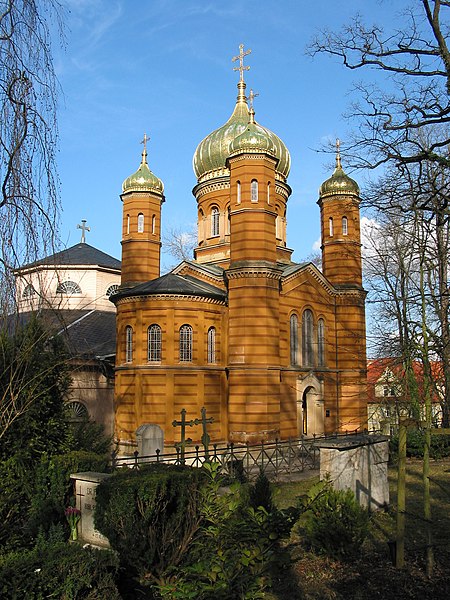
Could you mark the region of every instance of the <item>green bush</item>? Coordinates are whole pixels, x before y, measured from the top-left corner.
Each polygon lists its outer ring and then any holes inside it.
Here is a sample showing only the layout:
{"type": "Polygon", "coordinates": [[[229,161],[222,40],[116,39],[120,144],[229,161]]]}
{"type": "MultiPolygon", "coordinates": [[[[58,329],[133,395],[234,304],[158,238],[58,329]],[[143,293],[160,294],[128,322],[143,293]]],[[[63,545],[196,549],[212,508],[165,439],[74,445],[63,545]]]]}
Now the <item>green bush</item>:
{"type": "Polygon", "coordinates": [[[84,549],[77,544],[56,543],[54,544],[41,544],[33,549],[0,556],[0,597],[5,600],[41,600],[45,598],[59,598],[67,600],[121,600],[114,581],[117,570],[117,560],[111,551],[84,549]]]}
{"type": "MultiPolygon", "coordinates": [[[[414,458],[423,458],[424,448],[425,432],[420,429],[407,429],[407,456],[414,458]]],[[[450,456],[450,435],[446,434],[432,434],[431,438],[430,457],[436,460],[445,457],[450,456]]],[[[398,435],[392,437],[390,444],[390,450],[391,456],[398,456],[398,435]]]]}
{"type": "Polygon", "coordinates": [[[254,509],[248,505],[248,497],[242,485],[235,483],[227,491],[222,487],[224,480],[220,473],[220,466],[216,463],[207,463],[203,466],[208,479],[201,491],[201,525],[182,565],[166,574],[165,581],[159,585],[159,592],[165,600],[203,600],[251,599],[264,598],[264,590],[269,582],[269,571],[273,555],[273,548],[276,537],[273,533],[268,512],[262,507],[254,509]]]}
{"type": "Polygon", "coordinates": [[[160,465],[147,465],[136,471],[127,469],[115,474],[99,485],[96,496],[95,527],[108,538],[112,548],[118,552],[121,563],[127,570],[139,578],[153,580],[159,578],[170,567],[176,566],[182,558],[194,534],[198,528],[200,519],[199,508],[199,489],[201,472],[197,469],[159,464],[160,465]]]}
{"type": "Polygon", "coordinates": [[[336,558],[344,559],[354,557],[360,548],[368,532],[369,520],[368,512],[360,506],[351,490],[338,491],[333,489],[329,482],[325,481],[313,486],[307,496],[299,500],[304,510],[292,530],[293,536],[298,537],[301,543],[311,550],[336,558]]]}

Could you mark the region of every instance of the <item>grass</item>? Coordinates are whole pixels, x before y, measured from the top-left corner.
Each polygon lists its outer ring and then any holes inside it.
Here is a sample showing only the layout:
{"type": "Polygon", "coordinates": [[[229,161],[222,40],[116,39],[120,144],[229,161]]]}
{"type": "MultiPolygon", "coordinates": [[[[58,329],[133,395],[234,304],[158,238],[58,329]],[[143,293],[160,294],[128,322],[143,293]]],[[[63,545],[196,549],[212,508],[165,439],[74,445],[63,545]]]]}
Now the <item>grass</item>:
{"type": "MultiPolygon", "coordinates": [[[[425,522],[422,517],[423,512],[422,497],[422,461],[410,459],[407,465],[406,567],[399,571],[393,566],[388,542],[395,538],[396,466],[389,467],[389,476],[391,507],[389,511],[374,514],[371,521],[370,533],[358,558],[350,563],[334,560],[307,552],[291,539],[283,544],[278,555],[278,566],[275,576],[272,592],[265,595],[268,600],[445,600],[450,599],[450,458],[431,462],[432,528],[436,563],[432,578],[428,579],[425,574],[425,522]]],[[[275,501],[281,509],[294,504],[297,496],[304,494],[317,478],[276,486],[274,490],[275,501]]]]}

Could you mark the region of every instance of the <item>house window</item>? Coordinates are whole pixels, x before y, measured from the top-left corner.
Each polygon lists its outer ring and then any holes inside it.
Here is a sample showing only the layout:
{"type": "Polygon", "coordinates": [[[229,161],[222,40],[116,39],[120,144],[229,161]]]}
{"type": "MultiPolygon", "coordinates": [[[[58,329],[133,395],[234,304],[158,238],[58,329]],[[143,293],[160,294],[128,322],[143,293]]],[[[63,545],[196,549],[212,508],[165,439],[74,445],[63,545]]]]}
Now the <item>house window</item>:
{"type": "Polygon", "coordinates": [[[329,219],[329,233],[330,237],[333,237],[333,219],[331,216],[329,219]]]}
{"type": "Polygon", "coordinates": [[[302,325],[302,362],[303,366],[308,367],[313,366],[313,315],[311,310],[307,309],[303,312],[302,325]]]}
{"type": "Polygon", "coordinates": [[[192,345],[193,331],[191,325],[183,325],[180,329],[180,362],[192,362],[192,345]]]}
{"type": "Polygon", "coordinates": [[[318,347],[318,365],[322,367],[325,365],[325,327],[323,319],[319,319],[317,325],[318,347]]]}
{"type": "Polygon", "coordinates": [[[162,340],[161,327],[156,324],[152,324],[148,329],[148,362],[161,362],[161,354],[162,340]]]}
{"type": "Polygon", "coordinates": [[[231,214],[230,207],[228,207],[227,210],[227,235],[230,235],[231,229],[231,214]]]}
{"type": "Polygon", "coordinates": [[[219,234],[219,219],[220,215],[219,210],[217,207],[213,207],[211,211],[211,235],[214,236],[218,236],[219,234]]]}
{"type": "Polygon", "coordinates": [[[131,326],[126,326],[125,331],[125,361],[130,364],[133,360],[133,330],[131,326]]]}
{"type": "Polygon", "coordinates": [[[292,314],[290,318],[290,361],[291,365],[298,365],[298,318],[296,314],[292,314]]]}
{"type": "Polygon", "coordinates": [[[207,363],[216,363],[216,351],[215,347],[216,335],[216,331],[215,327],[209,327],[207,335],[207,363]]]}
{"type": "Polygon", "coordinates": [[[126,233],[129,234],[130,232],[130,216],[128,213],[127,218],[127,229],[126,233]]]}
{"type": "Polygon", "coordinates": [[[152,234],[155,234],[156,230],[156,217],[154,214],[152,217],[152,234]]]}
{"type": "Polygon", "coordinates": [[[348,220],[346,216],[345,216],[343,217],[342,218],[342,233],[344,236],[348,235],[348,220]]]}
{"type": "Polygon", "coordinates": [[[281,224],[281,218],[279,214],[277,214],[275,223],[276,227],[276,237],[279,241],[280,240],[282,239],[281,224]]]}
{"type": "Polygon", "coordinates": [[[119,285],[117,284],[113,284],[109,286],[106,291],[106,296],[109,297],[114,294],[119,290],[119,285]]]}
{"type": "Polygon", "coordinates": [[[143,213],[139,213],[138,216],[138,225],[137,229],[138,233],[143,233],[144,231],[144,215],[143,213]]]}
{"type": "Polygon", "coordinates": [[[267,187],[267,203],[270,204],[270,193],[271,189],[270,191],[271,186],[270,182],[268,182],[267,187]]]}
{"type": "Polygon", "coordinates": [[[56,290],[56,293],[66,295],[81,294],[81,289],[79,285],[75,282],[71,281],[66,281],[60,284],[59,284],[56,290]]]}
{"type": "Polygon", "coordinates": [[[33,285],[31,284],[27,284],[24,289],[22,294],[22,298],[28,298],[36,294],[37,293],[33,285]]]}
{"type": "Polygon", "coordinates": [[[240,181],[237,181],[237,204],[240,204],[241,202],[241,185],[240,181]]]}
{"type": "Polygon", "coordinates": [[[251,182],[251,202],[258,202],[258,181],[254,179],[251,182]]]}

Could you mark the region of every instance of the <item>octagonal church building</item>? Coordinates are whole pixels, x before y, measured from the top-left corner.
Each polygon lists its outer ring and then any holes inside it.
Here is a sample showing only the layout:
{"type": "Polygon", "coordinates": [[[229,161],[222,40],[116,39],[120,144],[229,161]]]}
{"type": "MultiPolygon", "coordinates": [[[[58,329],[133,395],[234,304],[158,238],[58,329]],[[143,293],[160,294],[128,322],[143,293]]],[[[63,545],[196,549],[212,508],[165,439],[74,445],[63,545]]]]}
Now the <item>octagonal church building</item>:
{"type": "MultiPolygon", "coordinates": [[[[169,447],[180,440],[180,427],[172,426],[184,407],[187,420],[199,418],[203,406],[214,421],[207,429],[212,442],[257,442],[366,428],[367,418],[365,322],[365,293],[362,287],[359,199],[359,186],[343,171],[338,151],[334,173],[320,186],[318,204],[320,208],[322,271],[311,263],[293,263],[286,239],[286,212],[291,189],[288,183],[291,156],[281,138],[255,120],[252,92],[247,99],[241,46],[237,102],[228,121],[202,140],[195,151],[193,162],[197,183],[192,191],[197,202],[198,242],[192,261],[184,261],[167,274],[160,276],[161,210],[165,200],[163,183],[148,167],[145,139],[140,168],[123,182],[122,269],[120,290],[111,297],[117,308],[117,339],[115,397],[115,438],[124,454],[136,448],[136,430],[146,424],[159,426],[164,434],[164,446],[169,447]]],[[[200,426],[188,429],[194,443],[202,437],[200,426]]]]}

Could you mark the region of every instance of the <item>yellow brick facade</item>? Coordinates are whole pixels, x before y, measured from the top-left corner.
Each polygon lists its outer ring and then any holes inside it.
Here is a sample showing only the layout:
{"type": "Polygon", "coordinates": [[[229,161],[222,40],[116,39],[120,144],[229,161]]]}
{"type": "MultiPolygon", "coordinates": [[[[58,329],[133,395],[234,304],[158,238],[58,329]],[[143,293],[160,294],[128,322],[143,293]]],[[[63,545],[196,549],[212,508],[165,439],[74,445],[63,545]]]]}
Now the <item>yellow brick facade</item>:
{"type": "MultiPolygon", "coordinates": [[[[136,449],[136,431],[141,424],[156,424],[162,428],[167,449],[180,440],[180,429],[171,425],[184,407],[188,420],[198,418],[203,406],[215,421],[208,429],[212,442],[269,440],[366,428],[367,417],[364,294],[362,287],[358,187],[344,174],[339,162],[333,176],[322,185],[319,201],[322,236],[322,271],[312,264],[294,264],[286,241],[286,211],[290,190],[287,180],[289,165],[284,149],[271,132],[258,125],[244,95],[245,85],[241,80],[236,108],[224,131],[227,136],[233,125],[233,139],[228,141],[226,157],[211,155],[212,144],[207,137],[200,145],[194,162],[198,181],[193,193],[197,201],[198,239],[194,261],[185,261],[169,274],[159,277],[162,190],[125,189],[122,195],[124,214],[122,234],[122,287],[113,299],[117,307],[117,338],[115,416],[115,435],[123,453],[136,449]],[[151,227],[137,234],[137,214],[151,227]]],[[[194,443],[199,441],[203,432],[199,425],[186,432],[194,443]]],[[[214,141],[222,134],[220,129],[213,133],[214,141]]]]}

